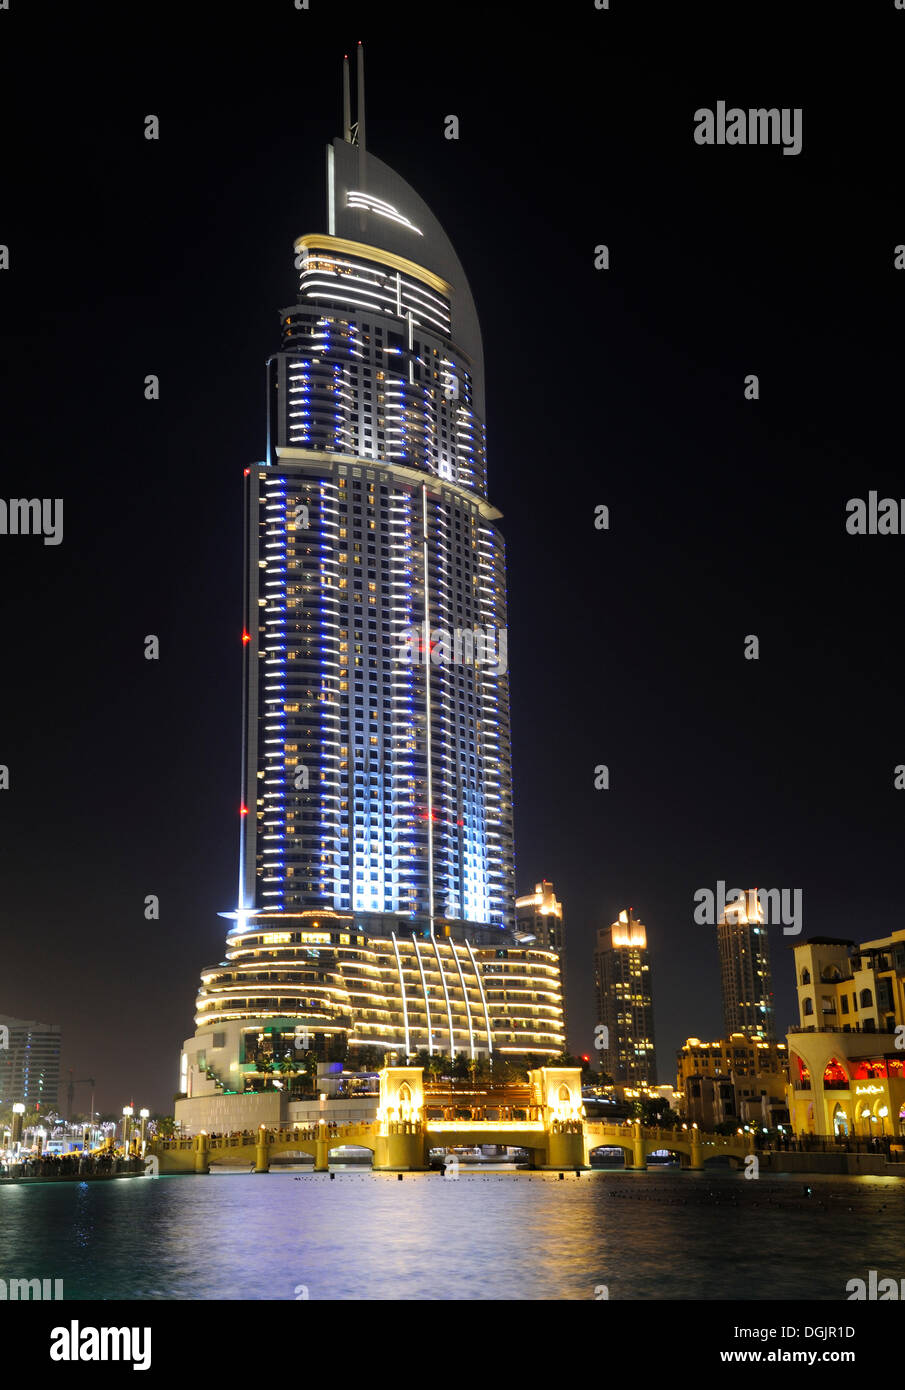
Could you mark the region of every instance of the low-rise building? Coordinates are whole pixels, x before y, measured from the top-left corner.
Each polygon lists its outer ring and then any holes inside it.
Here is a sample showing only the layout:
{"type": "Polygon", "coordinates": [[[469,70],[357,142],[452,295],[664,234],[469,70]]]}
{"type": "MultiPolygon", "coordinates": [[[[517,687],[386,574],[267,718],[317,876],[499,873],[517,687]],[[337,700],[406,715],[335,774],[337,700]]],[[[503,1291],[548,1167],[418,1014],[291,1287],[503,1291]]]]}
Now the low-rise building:
{"type": "Polygon", "coordinates": [[[685,1118],[706,1131],[730,1121],[771,1128],[790,1122],[787,1106],[788,1052],[787,1045],[740,1033],[710,1043],[690,1037],[677,1054],[677,1090],[682,1098],[685,1118]]]}
{"type": "Polygon", "coordinates": [[[905,1026],[905,929],[858,945],[846,939],[814,937],[794,946],[799,1021],[788,1033],[790,1066],[789,1105],[793,1128],[799,1133],[880,1138],[905,1134],[905,1032],[896,1032],[905,1026]]]}

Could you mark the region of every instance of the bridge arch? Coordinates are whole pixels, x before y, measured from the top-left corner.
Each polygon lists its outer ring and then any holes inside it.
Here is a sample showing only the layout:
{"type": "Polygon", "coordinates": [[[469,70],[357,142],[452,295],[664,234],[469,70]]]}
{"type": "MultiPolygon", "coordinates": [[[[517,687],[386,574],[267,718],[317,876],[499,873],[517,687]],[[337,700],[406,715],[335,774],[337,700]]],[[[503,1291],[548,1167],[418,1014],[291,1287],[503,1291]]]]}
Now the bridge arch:
{"type": "Polygon", "coordinates": [[[343,1155],[340,1150],[344,1148],[350,1148],[369,1153],[372,1166],[376,1156],[376,1141],[366,1142],[359,1140],[351,1140],[338,1145],[334,1143],[328,1147],[328,1160],[342,1163],[345,1156],[348,1161],[348,1156],[343,1155]]]}

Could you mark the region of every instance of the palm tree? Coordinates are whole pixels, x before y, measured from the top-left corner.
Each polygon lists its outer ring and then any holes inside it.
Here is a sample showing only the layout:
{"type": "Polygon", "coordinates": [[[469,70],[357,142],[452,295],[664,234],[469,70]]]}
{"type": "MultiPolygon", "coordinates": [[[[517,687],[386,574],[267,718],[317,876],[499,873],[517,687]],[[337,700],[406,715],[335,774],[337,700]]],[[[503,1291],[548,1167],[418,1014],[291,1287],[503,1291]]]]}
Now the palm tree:
{"type": "Polygon", "coordinates": [[[497,1086],[513,1084],[521,1079],[510,1061],[502,1053],[494,1052],[491,1059],[491,1072],[493,1084],[497,1086]]]}
{"type": "Polygon", "coordinates": [[[458,1052],[452,1062],[452,1075],[454,1080],[459,1081],[464,1081],[468,1079],[468,1062],[465,1052],[458,1052]]]}

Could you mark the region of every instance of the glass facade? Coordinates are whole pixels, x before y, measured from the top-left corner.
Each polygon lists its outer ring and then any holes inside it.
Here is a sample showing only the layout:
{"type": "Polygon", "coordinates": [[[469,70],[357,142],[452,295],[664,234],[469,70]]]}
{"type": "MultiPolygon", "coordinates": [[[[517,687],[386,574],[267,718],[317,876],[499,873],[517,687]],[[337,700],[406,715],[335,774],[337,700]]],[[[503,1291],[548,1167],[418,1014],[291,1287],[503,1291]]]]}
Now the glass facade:
{"type": "Polygon", "coordinates": [[[199,1033],[218,1024],[233,1037],[267,1023],[305,1028],[325,1058],[351,1047],[477,1054],[497,1050],[550,1058],[565,1049],[559,955],[516,940],[504,541],[486,491],[483,363],[479,326],[467,282],[446,234],[421,199],[396,173],[347,137],[328,146],[328,234],[302,236],[295,244],[298,302],[281,311],[281,347],[267,362],[268,443],[266,460],[246,470],[243,789],[239,897],[222,965],[204,972],[195,1015],[199,1033]]]}

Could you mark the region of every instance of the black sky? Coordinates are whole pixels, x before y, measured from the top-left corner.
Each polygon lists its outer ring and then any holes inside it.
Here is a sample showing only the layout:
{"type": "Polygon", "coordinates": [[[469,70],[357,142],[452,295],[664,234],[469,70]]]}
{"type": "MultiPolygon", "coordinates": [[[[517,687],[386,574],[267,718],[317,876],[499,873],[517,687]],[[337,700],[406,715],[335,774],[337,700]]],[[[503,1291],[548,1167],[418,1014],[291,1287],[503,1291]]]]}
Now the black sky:
{"type": "MultiPolygon", "coordinates": [[[[894,245],[905,242],[901,168],[903,15],[890,4],[837,25],[825,7],[747,7],[731,22],[715,8],[559,5],[532,18],[513,7],[277,3],[190,15],[169,2],[127,17],[114,5],[17,7],[0,14],[0,87],[4,164],[0,242],[10,246],[11,270],[0,273],[4,496],[64,497],[65,542],[0,536],[0,588],[6,655],[0,693],[0,762],[10,765],[11,789],[0,793],[0,1011],[62,1023],[65,1067],[98,1078],[98,1108],[170,1105],[201,968],[222,958],[225,910],[234,902],[237,846],[242,470],[264,450],[263,359],[278,346],[278,308],[294,301],[293,238],[326,228],[323,145],[341,130],[340,61],[360,37],[367,47],[368,145],[419,190],[449,232],[469,275],[485,338],[490,486],[508,544],[518,889],[551,877],[568,915],[572,1049],[593,1050],[593,931],[630,903],[650,929],[661,1080],[673,1080],[673,1050],[690,1034],[717,1036],[722,1020],[714,931],[693,924],[693,893],[718,881],[803,889],[805,932],[871,938],[898,928],[904,795],[893,790],[893,767],[905,761],[900,603],[905,537],[848,537],[844,503],[871,490],[902,498],[902,273],[893,270],[894,245]],[[804,152],[694,144],[694,110],[728,104],[803,108],[804,152]],[[161,401],[143,400],[145,374],[160,375],[161,401]],[[594,791],[595,764],[609,764],[612,790],[594,791]],[[142,659],[147,633],[160,635],[161,661],[142,659]],[[146,113],[160,116],[160,142],[142,138],[146,113]],[[161,898],[160,922],[143,921],[147,893],[161,898]],[[743,379],[758,373],[762,399],[743,400],[743,379]],[[594,530],[596,504],[611,508],[610,533],[594,530]],[[749,633],[760,636],[760,662],[742,659],[749,633]],[[460,141],[443,139],[448,113],[460,117],[460,141]],[[597,244],[609,245],[611,270],[594,270],[597,244]]],[[[771,932],[779,1030],[794,1021],[790,938],[771,932]]]]}

